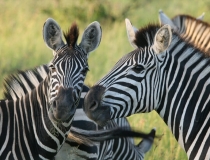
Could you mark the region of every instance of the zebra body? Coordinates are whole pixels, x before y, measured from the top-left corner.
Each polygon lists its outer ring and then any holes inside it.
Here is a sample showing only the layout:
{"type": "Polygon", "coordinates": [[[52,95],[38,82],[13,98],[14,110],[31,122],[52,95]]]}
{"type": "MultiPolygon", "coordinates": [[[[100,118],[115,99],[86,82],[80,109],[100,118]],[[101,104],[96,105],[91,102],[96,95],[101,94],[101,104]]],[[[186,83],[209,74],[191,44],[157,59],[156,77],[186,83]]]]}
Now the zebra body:
{"type": "MultiPolygon", "coordinates": [[[[55,157],[55,160],[78,159],[110,159],[117,160],[117,159],[121,160],[125,159],[140,160],[144,158],[144,154],[151,148],[155,134],[155,130],[152,130],[151,134],[148,138],[144,138],[136,147],[134,144],[133,138],[117,138],[112,140],[101,142],[97,145],[89,146],[75,142],[72,142],[72,138],[67,138],[64,144],[55,157]]],[[[45,79],[49,72],[49,69],[47,65],[43,65],[31,70],[23,71],[19,71],[18,76],[14,77],[8,81],[8,85],[5,85],[6,89],[4,90],[9,90],[13,84],[18,85],[20,87],[15,89],[17,90],[13,90],[8,93],[6,91],[4,94],[5,98],[10,99],[20,99],[25,94],[29,93],[45,79]],[[20,94],[16,91],[21,90],[25,93],[20,94]],[[22,77],[21,80],[16,77],[22,77]],[[26,85],[22,85],[23,82],[26,85]],[[27,88],[24,86],[29,86],[27,88]]],[[[72,126],[85,130],[89,131],[90,130],[95,130],[95,131],[103,129],[103,128],[99,126],[93,121],[88,118],[85,114],[82,108],[85,95],[89,89],[88,87],[84,86],[81,94],[80,101],[75,113],[74,118],[72,122],[72,126]]],[[[110,122],[108,126],[104,127],[104,130],[113,128],[118,127],[123,127],[130,128],[128,121],[124,118],[120,118],[114,120],[110,122]]]]}
{"type": "Polygon", "coordinates": [[[210,90],[210,60],[208,54],[188,43],[176,33],[172,33],[169,24],[162,27],[155,25],[150,25],[135,32],[135,41],[133,42],[138,48],[126,55],[118,61],[112,70],[92,87],[87,94],[84,101],[84,110],[88,117],[95,121],[100,125],[105,125],[111,119],[128,116],[135,113],[148,112],[156,110],[163,119],[170,129],[179,143],[185,150],[189,159],[210,159],[210,100],[209,96],[210,90]]]}
{"type": "Polygon", "coordinates": [[[181,37],[182,37],[187,41],[193,44],[195,47],[200,48],[205,52],[209,54],[210,54],[210,24],[199,19],[188,15],[178,15],[171,19],[166,16],[161,10],[159,13],[159,17],[161,24],[169,24],[175,31],[179,33],[181,37]]]}
{"type": "MultiPolygon", "coordinates": [[[[73,24],[69,31],[65,36],[65,38],[68,44],[65,44],[62,39],[62,32],[58,24],[53,19],[48,18],[43,27],[43,38],[48,47],[53,50],[54,57],[49,66],[50,71],[42,82],[31,91],[26,94],[24,90],[21,90],[18,81],[10,86],[8,85],[8,92],[13,99],[11,100],[0,100],[0,159],[52,159],[60,149],[69,133],[73,117],[74,114],[79,101],[80,95],[88,67],[87,61],[88,53],[93,50],[99,45],[101,36],[101,30],[99,22],[94,22],[87,27],[79,47],[76,43],[78,36],[78,29],[76,24],[73,24]],[[19,95],[11,94],[16,93],[19,95]]],[[[29,89],[29,86],[23,81],[24,88],[29,89]]],[[[25,78],[19,77],[20,81],[25,78]]]]}

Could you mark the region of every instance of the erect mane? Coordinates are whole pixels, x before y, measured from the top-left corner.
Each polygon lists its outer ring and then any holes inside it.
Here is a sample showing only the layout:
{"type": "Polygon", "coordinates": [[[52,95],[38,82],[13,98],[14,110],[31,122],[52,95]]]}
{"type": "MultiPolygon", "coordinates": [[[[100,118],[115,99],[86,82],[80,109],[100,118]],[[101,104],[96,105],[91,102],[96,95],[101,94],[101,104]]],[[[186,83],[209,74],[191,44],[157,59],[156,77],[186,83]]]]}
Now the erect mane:
{"type": "Polygon", "coordinates": [[[79,34],[79,29],[76,23],[74,22],[69,29],[70,30],[66,30],[68,31],[64,33],[64,36],[69,47],[72,48],[74,47],[77,41],[79,34]]]}
{"type": "Polygon", "coordinates": [[[208,46],[208,44],[210,40],[208,37],[210,35],[210,33],[205,32],[203,31],[208,31],[210,28],[210,24],[208,23],[193,17],[188,15],[177,15],[179,16],[175,16],[172,20],[175,25],[179,28],[180,28],[180,33],[181,35],[184,30],[185,32],[183,37],[186,39],[184,40],[188,40],[189,38],[189,42],[191,42],[197,48],[201,50],[205,53],[206,56],[210,56],[210,50],[208,46]],[[202,41],[199,40],[201,34],[206,34],[206,39],[202,41]],[[198,34],[198,37],[195,37],[196,34],[198,34]],[[192,33],[192,29],[194,31],[195,33],[192,33]],[[207,39],[208,38],[208,41],[206,41],[207,39]],[[195,43],[193,42],[196,41],[195,43]],[[182,24],[183,23],[185,24],[182,24]]]}
{"type": "Polygon", "coordinates": [[[18,72],[7,77],[4,82],[4,91],[3,95],[5,99],[14,100],[20,98],[28,93],[42,82],[46,77],[49,72],[49,69],[47,65],[42,65],[38,67],[36,67],[36,68],[24,71],[18,71],[18,72]]]}
{"type": "Polygon", "coordinates": [[[144,27],[139,29],[135,34],[135,38],[134,42],[136,45],[136,46],[144,48],[144,47],[151,46],[153,44],[154,38],[156,33],[160,27],[160,25],[156,24],[150,24],[144,27]]]}
{"type": "Polygon", "coordinates": [[[196,23],[196,25],[201,24],[204,26],[209,27],[210,27],[210,24],[209,23],[196,18],[189,15],[183,14],[179,14],[181,15],[177,15],[171,19],[173,20],[171,21],[175,22],[176,19],[184,19],[185,18],[189,20],[197,22],[196,23]]]}
{"type": "MultiPolygon", "coordinates": [[[[158,30],[159,28],[160,30],[161,25],[157,24],[150,24],[144,27],[139,29],[135,34],[135,38],[134,42],[137,47],[141,47],[142,48],[150,46],[153,44],[155,35],[158,30]]],[[[205,56],[209,57],[210,56],[208,52],[207,52],[202,48],[198,47],[200,46],[195,45],[186,38],[180,36],[177,32],[172,30],[173,34],[171,35],[178,37],[179,39],[179,43],[183,42],[184,41],[188,46],[193,48],[199,52],[200,52],[205,56]]]]}

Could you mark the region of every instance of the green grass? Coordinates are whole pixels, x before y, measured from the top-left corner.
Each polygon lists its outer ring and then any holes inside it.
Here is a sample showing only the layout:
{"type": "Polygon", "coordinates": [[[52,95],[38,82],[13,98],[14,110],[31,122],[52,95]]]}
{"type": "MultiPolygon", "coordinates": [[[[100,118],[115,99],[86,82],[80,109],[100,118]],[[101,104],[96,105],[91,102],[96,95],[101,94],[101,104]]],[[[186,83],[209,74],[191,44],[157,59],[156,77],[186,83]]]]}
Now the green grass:
{"type": "MultiPolygon", "coordinates": [[[[80,29],[80,35],[79,42],[83,31],[86,26],[93,21],[96,20],[100,22],[103,30],[103,34],[101,43],[98,49],[91,53],[89,60],[90,71],[85,82],[87,84],[92,85],[106,74],[123,55],[133,50],[128,42],[125,29],[124,18],[129,18],[136,27],[141,27],[149,23],[158,22],[158,10],[161,9],[170,17],[183,13],[192,15],[197,17],[204,12],[206,12],[205,21],[210,21],[210,14],[207,12],[210,8],[210,4],[209,0],[204,0],[200,1],[194,0],[187,1],[165,0],[160,1],[154,0],[105,0],[89,0],[85,1],[81,0],[62,0],[36,1],[20,0],[16,1],[10,0],[6,1],[0,0],[0,72],[0,96],[2,99],[2,89],[3,79],[11,73],[15,73],[18,69],[22,70],[34,67],[49,62],[52,58],[52,51],[45,46],[42,36],[42,27],[46,19],[49,17],[56,19],[64,31],[67,30],[71,23],[75,20],[78,24],[80,29]]],[[[166,125],[162,120],[154,111],[150,113],[134,115],[128,118],[131,125],[136,129],[148,132],[154,127],[156,127],[158,135],[163,135],[161,139],[155,141],[152,149],[146,156],[146,160],[168,159],[173,160],[183,160],[187,159],[186,155],[182,149],[181,149],[166,125]]],[[[137,138],[136,143],[139,141],[137,138]]]]}

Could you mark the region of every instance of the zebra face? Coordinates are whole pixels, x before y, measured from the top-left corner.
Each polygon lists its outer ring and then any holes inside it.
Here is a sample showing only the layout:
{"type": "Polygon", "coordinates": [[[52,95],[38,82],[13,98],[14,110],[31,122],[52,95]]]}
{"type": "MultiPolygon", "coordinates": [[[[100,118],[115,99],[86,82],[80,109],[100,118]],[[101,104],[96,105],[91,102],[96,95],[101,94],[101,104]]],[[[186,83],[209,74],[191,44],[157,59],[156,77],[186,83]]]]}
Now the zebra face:
{"type": "Polygon", "coordinates": [[[100,42],[101,36],[101,28],[99,22],[94,22],[89,25],[85,30],[81,42],[78,46],[76,42],[78,38],[79,32],[77,25],[74,23],[71,27],[68,32],[64,34],[65,39],[67,43],[66,45],[62,39],[62,32],[58,24],[54,20],[50,18],[45,23],[43,29],[43,35],[45,42],[49,48],[53,50],[54,59],[50,62],[49,67],[51,71],[49,77],[49,86],[48,97],[50,106],[49,113],[50,117],[55,120],[64,121],[71,119],[74,114],[79,101],[80,95],[86,75],[88,68],[88,56],[90,52],[97,48],[100,42]]]}
{"type": "Polygon", "coordinates": [[[160,78],[160,65],[161,61],[164,61],[164,56],[169,45],[171,41],[171,31],[169,25],[162,27],[156,34],[154,40],[154,44],[150,46],[146,46],[143,48],[139,48],[128,54],[119,60],[111,71],[95,85],[88,92],[85,97],[84,104],[84,110],[88,117],[93,120],[97,122],[101,126],[105,125],[109,120],[121,117],[125,117],[135,113],[142,112],[148,112],[155,108],[157,104],[157,98],[156,100],[157,90],[157,84],[160,78]]]}
{"type": "MultiPolygon", "coordinates": [[[[132,105],[136,108],[143,96],[140,91],[144,89],[143,85],[145,85],[148,79],[148,75],[155,74],[157,67],[156,58],[156,54],[154,54],[151,48],[146,48],[144,49],[137,49],[127,55],[120,60],[114,67],[108,75],[103,78],[95,85],[89,90],[85,97],[84,106],[84,110],[89,118],[95,121],[98,125],[102,126],[106,125],[107,121],[115,118],[124,117],[123,113],[124,107],[132,105]],[[145,50],[147,52],[145,55],[145,50]],[[134,92],[140,93],[138,94],[134,92]],[[147,59],[147,61],[144,60],[147,59]]],[[[128,113],[131,114],[132,112],[128,113]]]]}
{"type": "Polygon", "coordinates": [[[88,69],[87,57],[82,56],[80,55],[84,55],[83,51],[82,54],[79,52],[72,49],[69,49],[68,46],[64,46],[62,49],[63,52],[57,52],[55,56],[53,61],[50,63],[49,67],[51,71],[50,84],[50,100],[52,107],[53,114],[58,120],[63,119],[67,120],[70,116],[74,114],[76,107],[78,104],[81,90],[83,86],[84,80],[86,76],[88,69]],[[63,49],[66,47],[65,51],[63,49]]]}

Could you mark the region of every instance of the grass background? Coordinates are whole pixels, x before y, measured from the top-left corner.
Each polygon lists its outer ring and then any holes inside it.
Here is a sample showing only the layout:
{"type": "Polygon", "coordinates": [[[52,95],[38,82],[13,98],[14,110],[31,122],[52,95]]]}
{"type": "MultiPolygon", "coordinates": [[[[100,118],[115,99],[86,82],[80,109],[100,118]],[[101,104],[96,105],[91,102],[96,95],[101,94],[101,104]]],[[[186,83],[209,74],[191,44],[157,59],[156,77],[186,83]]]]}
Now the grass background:
{"type": "MultiPolygon", "coordinates": [[[[42,36],[42,27],[45,21],[49,17],[54,18],[60,25],[64,31],[68,29],[72,22],[76,21],[80,29],[80,34],[79,43],[83,31],[88,24],[96,20],[100,22],[103,30],[103,35],[99,48],[92,53],[89,58],[90,71],[85,82],[87,84],[92,85],[110,70],[121,56],[133,50],[128,42],[125,28],[124,19],[128,17],[136,27],[142,27],[149,23],[158,22],[158,10],[161,9],[170,17],[180,14],[188,14],[196,17],[206,12],[204,20],[208,22],[210,21],[210,0],[192,0],[188,1],[164,0],[160,1],[154,0],[78,0],[52,0],[44,1],[38,0],[34,1],[30,0],[0,0],[0,98],[2,98],[2,86],[4,78],[10,74],[14,73],[18,70],[22,70],[32,68],[39,65],[48,63],[52,58],[52,52],[44,43],[42,36]]],[[[150,113],[139,114],[128,117],[131,126],[136,129],[148,132],[154,127],[156,127],[158,135],[162,135],[162,138],[156,140],[150,152],[146,154],[145,160],[183,160],[187,159],[186,155],[180,147],[161,118],[154,111],[150,113]]],[[[139,139],[135,139],[136,143],[139,142],[139,139]]]]}

